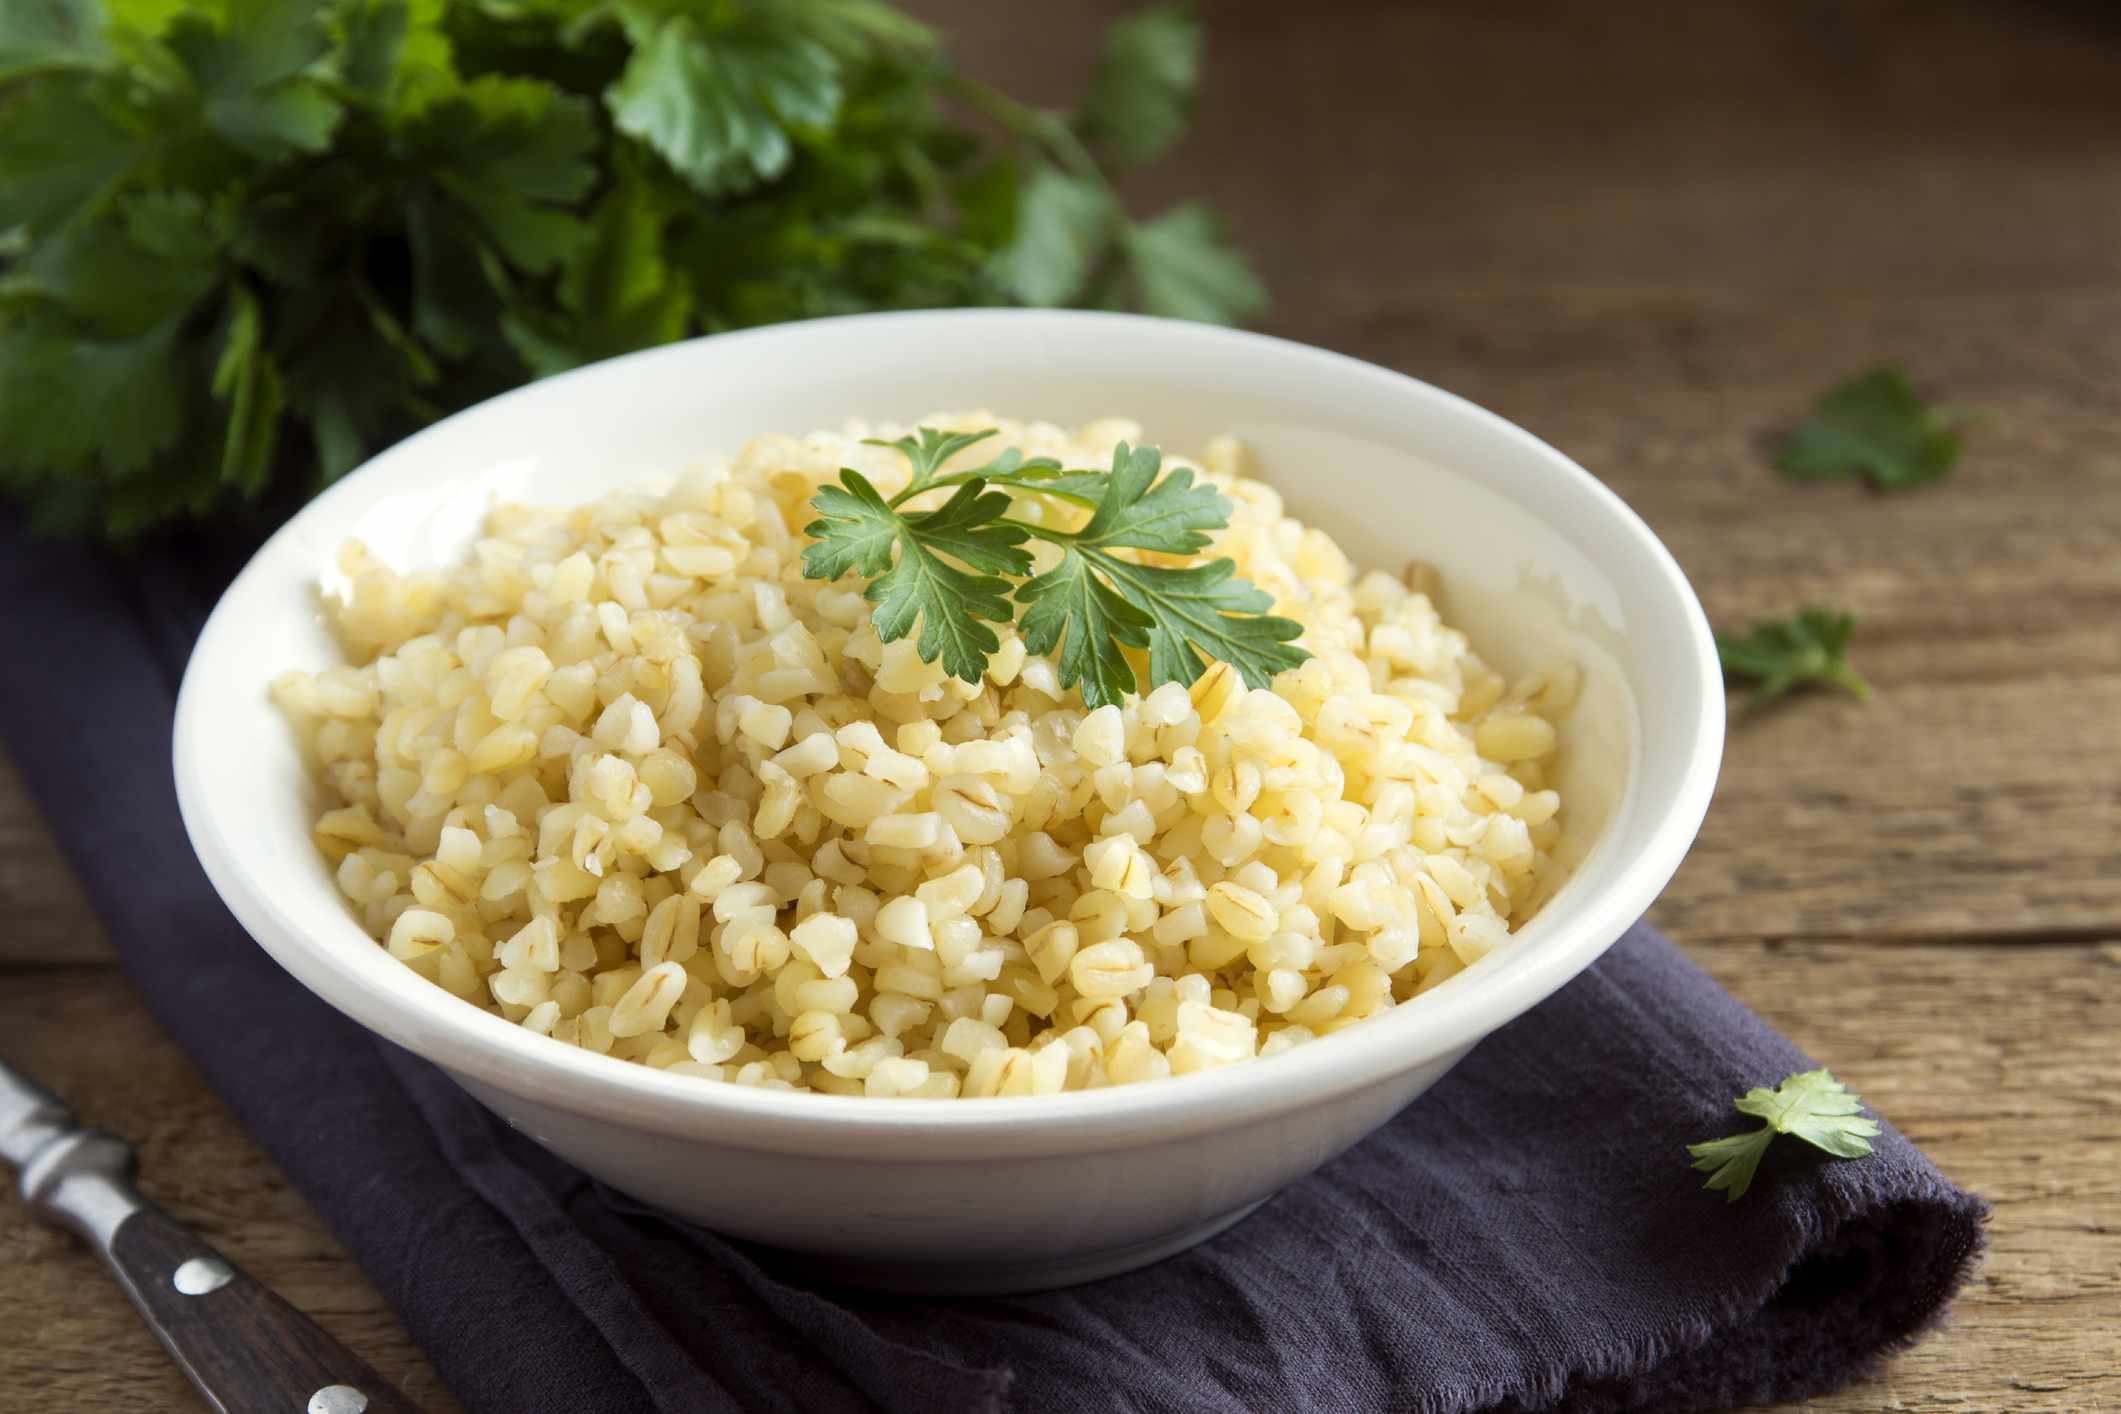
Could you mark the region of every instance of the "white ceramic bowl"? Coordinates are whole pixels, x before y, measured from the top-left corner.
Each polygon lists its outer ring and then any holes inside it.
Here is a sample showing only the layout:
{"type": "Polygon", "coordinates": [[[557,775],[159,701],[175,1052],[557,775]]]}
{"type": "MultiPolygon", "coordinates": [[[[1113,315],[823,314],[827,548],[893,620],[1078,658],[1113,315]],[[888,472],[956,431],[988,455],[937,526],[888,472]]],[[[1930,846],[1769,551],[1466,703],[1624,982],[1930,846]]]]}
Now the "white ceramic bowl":
{"type": "Polygon", "coordinates": [[[1673,558],[1624,503],[1567,458],[1513,425],[1448,393],[1372,365],[1272,338],[1183,323],[1083,312],[963,311],[836,318],[697,340],[614,360],[534,384],[461,413],[386,452],[318,497],[267,544],[228,590],[194,649],[175,716],[174,767],[186,828],[213,884],[249,933],[302,983],[370,1029],[435,1063],[515,1127],[617,1188],[711,1228],[821,1257],[849,1276],[887,1284],[972,1290],[1028,1289],[1085,1280],[1150,1262],[1218,1231],[1395,1115],[1480,1040],[1585,969],[1645,909],[1674,872],[1702,820],[1721,755],[1722,685],[1705,617],[1673,558]],[[559,1044],[458,1001],[391,958],[355,924],[309,838],[319,801],[266,689],[277,672],[339,661],[317,604],[341,541],[356,535],[399,568],[440,562],[462,546],[494,496],[570,503],[666,473],[703,451],[733,451],[752,436],[974,408],[1068,424],[1116,414],[1140,419],[1149,441],[1191,452],[1224,431],[1244,437],[1293,513],[1329,530],[1360,563],[1396,571],[1414,556],[1442,570],[1445,611],[1489,660],[1512,672],[1572,658],[1586,683],[1565,730],[1561,775],[1572,878],[1508,948],[1387,1015],[1272,1059],[1156,1084],[1043,1097],[937,1103],[775,1093],[674,1076],[559,1044]]]}

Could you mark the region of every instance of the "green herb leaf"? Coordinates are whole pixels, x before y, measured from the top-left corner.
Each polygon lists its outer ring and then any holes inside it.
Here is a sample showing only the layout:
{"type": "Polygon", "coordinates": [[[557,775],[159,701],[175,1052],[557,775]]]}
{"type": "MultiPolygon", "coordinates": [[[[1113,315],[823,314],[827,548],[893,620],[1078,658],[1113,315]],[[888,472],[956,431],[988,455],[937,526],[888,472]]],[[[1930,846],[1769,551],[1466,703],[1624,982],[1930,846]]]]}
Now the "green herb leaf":
{"type": "Polygon", "coordinates": [[[865,439],[868,445],[896,448],[907,456],[911,467],[911,479],[901,499],[922,489],[938,474],[945,463],[959,452],[995,435],[995,428],[972,432],[946,432],[923,426],[913,434],[893,440],[865,439]]]}
{"type": "Polygon", "coordinates": [[[1113,462],[1097,512],[1070,542],[1083,549],[1131,548],[1173,554],[1189,554],[1206,547],[1212,538],[1202,532],[1227,526],[1231,507],[1227,499],[1208,485],[1194,486],[1191,471],[1181,468],[1157,481],[1161,462],[1159,449],[1149,446],[1133,447],[1123,441],[1115,448],[1113,462]]]}
{"type": "MultiPolygon", "coordinates": [[[[171,259],[167,253],[181,245],[203,247],[211,242],[209,234],[165,232],[167,242],[160,251],[147,249],[134,240],[121,213],[107,213],[103,219],[74,221],[62,232],[36,246],[25,260],[0,280],[0,295],[12,302],[52,306],[68,314],[85,335],[104,338],[134,334],[187,311],[211,289],[216,271],[205,261],[171,259]]],[[[192,209],[203,220],[204,203],[192,209]]]]}
{"type": "Polygon", "coordinates": [[[558,283],[559,318],[541,320],[523,312],[509,317],[504,326],[526,364],[542,375],[681,338],[685,332],[693,305],[691,286],[683,271],[674,270],[664,254],[664,229],[677,213],[663,191],[629,164],[597,204],[591,219],[591,237],[574,249],[558,283]]]}
{"type": "Polygon", "coordinates": [[[881,640],[894,641],[921,627],[917,650],[925,662],[941,658],[946,671],[967,682],[978,682],[1000,639],[982,620],[1008,623],[1014,612],[1006,596],[1009,585],[994,572],[1022,574],[1031,560],[1019,547],[1025,537],[1021,528],[999,521],[1009,497],[984,491],[978,480],[964,483],[940,510],[901,516],[859,472],[848,469],[841,472],[842,486],[823,486],[812,502],[822,517],[805,528],[816,541],[803,552],[805,576],[832,581],[850,570],[872,576],[863,594],[875,607],[872,620],[881,640]],[[987,573],[974,573],[949,562],[947,555],[987,573]]]}
{"type": "Polygon", "coordinates": [[[1789,620],[1760,622],[1743,636],[1718,635],[1716,642],[1724,672],[1756,682],[1748,702],[1757,706],[1806,683],[1832,684],[1867,702],[1870,696],[1869,685],[1846,660],[1856,621],[1853,615],[1808,607],[1789,620]]]}
{"type": "Polygon", "coordinates": [[[437,192],[475,219],[482,239],[511,264],[534,273],[550,272],[590,237],[588,225],[570,209],[595,183],[596,171],[588,159],[597,139],[590,106],[543,81],[483,75],[421,109],[407,125],[402,140],[424,164],[437,192]]]}
{"type": "Polygon", "coordinates": [[[1058,565],[1017,588],[1016,597],[1024,606],[1020,628],[1027,650],[1045,655],[1060,650],[1056,663],[1062,687],[1080,685],[1084,703],[1093,707],[1119,701],[1139,687],[1136,671],[1123,648],[1146,649],[1154,620],[1104,577],[1095,572],[1098,564],[1089,553],[1064,554],[1058,565]]]}
{"type": "Polygon", "coordinates": [[[0,106],[0,230],[25,224],[36,237],[61,227],[87,204],[112,188],[139,157],[139,141],[111,105],[85,85],[47,80],[0,106]]]}
{"type": "Polygon", "coordinates": [[[0,8],[0,81],[47,71],[99,67],[111,58],[101,33],[101,9],[95,0],[10,0],[0,8]]]}
{"type": "Polygon", "coordinates": [[[1792,480],[1820,480],[1864,477],[1879,491],[1905,490],[1945,478],[1962,455],[1965,414],[1925,404],[1901,370],[1883,365],[1839,385],[1823,396],[1814,414],[1796,428],[1777,459],[1777,467],[1792,480]]]}
{"type": "Polygon", "coordinates": [[[1126,163],[1146,162],[1164,153],[1185,131],[1199,75],[1202,42],[1199,24],[1184,6],[1160,4],[1116,21],[1108,30],[1103,53],[1077,122],[1084,138],[1126,163]]]}
{"type": "Polygon", "coordinates": [[[440,368],[423,343],[401,325],[373,292],[356,283],[343,299],[337,290],[316,291],[281,303],[281,337],[289,404],[307,418],[317,459],[315,480],[323,485],[339,477],[422,418],[427,391],[442,377],[440,368]]]}
{"type": "Polygon", "coordinates": [[[1237,323],[1265,309],[1267,293],[1243,258],[1228,244],[1217,218],[1203,206],[1188,204],[1173,209],[1151,221],[1130,227],[1122,239],[1143,308],[1154,314],[1213,323],[1237,323]]]}
{"type": "Polygon", "coordinates": [[[688,15],[676,14],[648,25],[635,5],[626,8],[637,48],[622,75],[605,96],[618,130],[644,140],[678,173],[703,193],[716,194],[778,177],[788,166],[795,150],[791,129],[830,126],[843,98],[838,65],[831,52],[815,40],[781,31],[748,27],[708,33],[688,15]]]}
{"type": "Polygon", "coordinates": [[[231,143],[258,158],[273,159],[294,152],[324,151],[344,110],[322,82],[315,68],[328,51],[329,41],[312,0],[227,0],[219,26],[202,13],[185,12],[172,22],[165,40],[196,88],[207,125],[231,143]]]}
{"type": "Polygon", "coordinates": [[[1231,664],[1250,688],[1269,688],[1276,676],[1303,663],[1310,655],[1292,643],[1304,631],[1298,622],[1269,614],[1273,598],[1248,582],[1234,578],[1235,562],[1225,558],[1185,568],[1146,566],[1093,551],[1085,552],[1100,571],[1149,618],[1150,686],[1168,682],[1193,683],[1212,660],[1231,664]]]}
{"type": "Polygon", "coordinates": [[[452,47],[444,27],[446,0],[342,0],[338,8],[326,16],[340,50],[338,68],[341,81],[359,95],[393,110],[408,110],[427,98],[438,97],[456,84],[452,47]]]}
{"type": "Polygon", "coordinates": [[[1792,1074],[1772,1091],[1756,1086],[1733,1103],[1738,1112],[1765,1120],[1762,1128],[1721,1139],[1686,1146],[1695,1169],[1711,1174],[1704,1187],[1727,1192],[1727,1200],[1735,1202],[1749,1189],[1763,1155],[1776,1136],[1788,1133],[1838,1158],[1857,1158],[1873,1152],[1869,1140],[1881,1132],[1878,1122],[1860,1115],[1861,1100],[1824,1069],[1792,1074]]]}
{"type": "Polygon", "coordinates": [[[42,317],[18,319],[0,328],[0,425],[8,428],[6,460],[16,468],[39,468],[47,477],[93,465],[118,476],[133,477],[177,444],[184,429],[186,390],[177,353],[178,319],[171,319],[131,337],[106,340],[86,337],[63,323],[42,317]]]}
{"type": "Polygon", "coordinates": [[[1043,167],[1025,182],[1018,193],[1012,238],[995,259],[995,277],[1006,291],[1028,305],[1052,307],[1079,299],[1111,244],[1119,215],[1108,188],[1043,167]]]}

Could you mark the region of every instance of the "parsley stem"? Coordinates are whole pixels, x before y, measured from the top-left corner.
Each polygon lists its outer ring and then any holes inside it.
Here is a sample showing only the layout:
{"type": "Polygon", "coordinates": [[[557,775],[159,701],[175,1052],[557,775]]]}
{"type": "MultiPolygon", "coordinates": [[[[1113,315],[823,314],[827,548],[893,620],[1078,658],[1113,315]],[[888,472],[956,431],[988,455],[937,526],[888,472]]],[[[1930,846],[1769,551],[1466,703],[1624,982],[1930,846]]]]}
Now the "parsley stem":
{"type": "Polygon", "coordinates": [[[1110,192],[1110,183],[1097,161],[1061,114],[1022,103],[974,79],[951,73],[941,81],[945,90],[1019,138],[1037,143],[1080,179],[1110,192]]]}
{"type": "Polygon", "coordinates": [[[894,509],[913,497],[938,489],[960,485],[973,480],[978,480],[1016,490],[1033,492],[1072,502],[1093,509],[1099,504],[1098,498],[1082,493],[1032,484],[1018,480],[996,477],[982,468],[938,477],[906,487],[886,503],[894,509]]]}
{"type": "Polygon", "coordinates": [[[1079,532],[1063,531],[1050,527],[1004,517],[998,523],[1017,527],[1025,531],[1030,537],[1058,544],[1070,543],[1081,538],[1079,532]]]}
{"type": "Polygon", "coordinates": [[[1844,662],[1832,664],[1823,675],[1843,688],[1860,701],[1869,702],[1872,692],[1869,683],[1854,669],[1844,662]]]}

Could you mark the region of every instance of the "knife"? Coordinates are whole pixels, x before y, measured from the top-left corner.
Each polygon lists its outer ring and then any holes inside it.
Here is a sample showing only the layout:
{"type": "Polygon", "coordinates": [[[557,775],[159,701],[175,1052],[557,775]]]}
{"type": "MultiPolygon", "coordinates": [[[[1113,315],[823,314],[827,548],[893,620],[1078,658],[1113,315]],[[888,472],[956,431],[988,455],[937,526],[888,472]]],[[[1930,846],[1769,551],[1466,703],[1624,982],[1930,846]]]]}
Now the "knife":
{"type": "Polygon", "coordinates": [[[421,1414],[415,1405],[311,1321],[140,1195],[131,1182],[136,1160],[131,1146],[113,1135],[77,1126],[70,1111],[54,1096],[0,1063],[0,1158],[20,1171],[20,1192],[31,1214],[45,1224],[70,1230],[96,1249],[160,1341],[218,1414],[421,1414]]]}

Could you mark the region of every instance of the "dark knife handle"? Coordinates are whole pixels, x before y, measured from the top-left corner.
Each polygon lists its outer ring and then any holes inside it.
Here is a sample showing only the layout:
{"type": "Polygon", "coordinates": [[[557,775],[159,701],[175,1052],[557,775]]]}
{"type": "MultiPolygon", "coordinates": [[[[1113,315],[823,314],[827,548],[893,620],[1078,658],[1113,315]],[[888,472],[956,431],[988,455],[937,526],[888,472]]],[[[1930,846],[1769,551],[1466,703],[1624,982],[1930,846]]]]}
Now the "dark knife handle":
{"type": "Polygon", "coordinates": [[[22,1165],[21,1192],[30,1212],[41,1220],[76,1232],[104,1258],[147,1323],[217,1414],[422,1414],[413,1403],[306,1317],[137,1193],[132,1184],[133,1152],[122,1140],[98,1131],[73,1128],[64,1108],[15,1077],[12,1093],[38,1101],[18,1103],[17,1136],[34,1129],[35,1145],[22,1165]]]}
{"type": "Polygon", "coordinates": [[[215,1410],[227,1414],[420,1414],[416,1406],[305,1316],[158,1209],[146,1207],[121,1221],[104,1255],[151,1328],[215,1410]]]}

